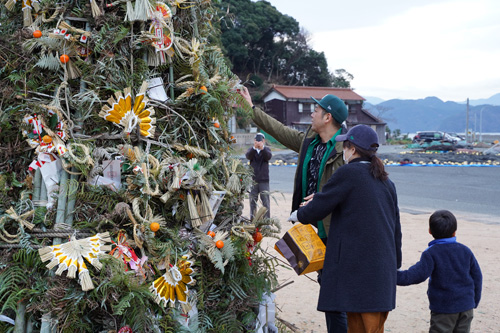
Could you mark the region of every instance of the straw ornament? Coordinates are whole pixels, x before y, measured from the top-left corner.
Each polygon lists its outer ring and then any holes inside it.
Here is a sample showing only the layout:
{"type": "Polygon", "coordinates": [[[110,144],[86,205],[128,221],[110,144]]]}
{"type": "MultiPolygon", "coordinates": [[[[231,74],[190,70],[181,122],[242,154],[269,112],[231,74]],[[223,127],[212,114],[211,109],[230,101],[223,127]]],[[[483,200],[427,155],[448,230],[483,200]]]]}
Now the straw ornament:
{"type": "Polygon", "coordinates": [[[108,232],[104,233],[99,233],[94,236],[78,240],[73,235],[68,243],[61,244],[44,247],[38,251],[41,258],[42,262],[51,261],[45,266],[49,269],[59,266],[55,274],[60,275],[65,271],[68,270],[67,278],[75,278],[78,270],[79,282],[84,292],[94,288],[89,272],[85,263],[84,259],[91,264],[98,270],[102,269],[102,265],[98,258],[99,255],[111,250],[111,246],[105,243],[112,243],[108,232]]]}
{"type": "Polygon", "coordinates": [[[176,300],[183,304],[187,304],[188,290],[188,285],[193,285],[195,281],[192,276],[194,272],[193,267],[193,262],[189,260],[189,256],[183,256],[177,263],[176,265],[172,265],[161,277],[157,279],[151,284],[150,289],[154,296],[155,302],[165,307],[167,304],[174,305],[176,300]]]}
{"type": "Polygon", "coordinates": [[[29,223],[26,219],[34,215],[34,210],[24,213],[23,214],[19,216],[15,211],[13,207],[10,207],[6,212],[7,215],[12,219],[16,221],[21,225],[31,230],[32,229],[34,228],[34,224],[30,222],[29,223]]]}
{"type": "Polygon", "coordinates": [[[148,85],[147,81],[144,81],[139,92],[135,97],[133,106],[132,103],[131,88],[129,87],[124,89],[123,94],[120,91],[115,93],[116,101],[112,96],[108,100],[109,106],[105,105],[99,114],[99,116],[124,128],[124,134],[129,135],[138,125],[140,134],[145,137],[152,137],[154,134],[156,118],[152,117],[155,113],[153,108],[146,108],[148,100],[145,95],[148,85]]]}

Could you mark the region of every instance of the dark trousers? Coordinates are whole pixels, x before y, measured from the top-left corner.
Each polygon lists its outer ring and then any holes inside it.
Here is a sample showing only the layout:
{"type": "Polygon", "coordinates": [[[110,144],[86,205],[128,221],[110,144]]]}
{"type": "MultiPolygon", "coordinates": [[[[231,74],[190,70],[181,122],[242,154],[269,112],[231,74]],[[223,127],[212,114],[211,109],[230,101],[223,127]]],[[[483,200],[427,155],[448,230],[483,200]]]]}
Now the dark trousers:
{"type": "Polygon", "coordinates": [[[347,333],[347,317],[345,312],[335,312],[331,311],[333,312],[325,312],[326,321],[327,327],[327,332],[330,333],[347,333]]]}
{"type": "Polygon", "coordinates": [[[270,187],[269,186],[269,182],[261,182],[253,185],[250,194],[250,217],[252,220],[256,212],[257,202],[260,193],[260,198],[264,207],[267,208],[267,212],[265,216],[266,218],[270,218],[270,206],[269,191],[270,187]]]}
{"type": "Polygon", "coordinates": [[[450,314],[436,313],[431,311],[430,329],[429,332],[432,333],[466,333],[470,332],[471,323],[473,318],[473,309],[463,312],[450,314]]]}

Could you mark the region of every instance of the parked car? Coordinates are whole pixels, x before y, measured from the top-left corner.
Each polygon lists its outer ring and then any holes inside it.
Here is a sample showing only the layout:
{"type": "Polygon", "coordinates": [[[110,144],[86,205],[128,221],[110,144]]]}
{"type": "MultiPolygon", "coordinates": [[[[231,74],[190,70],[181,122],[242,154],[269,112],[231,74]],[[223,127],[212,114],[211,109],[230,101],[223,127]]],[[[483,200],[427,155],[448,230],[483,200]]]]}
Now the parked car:
{"type": "Polygon", "coordinates": [[[440,141],[445,140],[445,133],[440,131],[421,131],[417,132],[413,139],[414,144],[415,143],[420,142],[425,142],[440,141]]]}
{"type": "Polygon", "coordinates": [[[453,140],[457,142],[462,141],[466,140],[465,139],[465,138],[461,136],[454,132],[446,132],[446,134],[448,134],[453,140]]]}

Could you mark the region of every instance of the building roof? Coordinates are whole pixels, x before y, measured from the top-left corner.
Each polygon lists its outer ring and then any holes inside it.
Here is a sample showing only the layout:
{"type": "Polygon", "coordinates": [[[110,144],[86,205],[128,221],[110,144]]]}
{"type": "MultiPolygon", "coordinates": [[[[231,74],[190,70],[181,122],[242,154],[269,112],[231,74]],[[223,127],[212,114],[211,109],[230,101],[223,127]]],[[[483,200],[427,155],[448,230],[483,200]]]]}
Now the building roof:
{"type": "Polygon", "coordinates": [[[288,99],[310,99],[311,96],[317,99],[320,99],[326,95],[331,94],[338,97],[343,100],[355,100],[364,101],[365,99],[356,93],[350,88],[317,87],[299,86],[295,86],[273,85],[264,95],[264,97],[274,90],[282,95],[288,99]]]}

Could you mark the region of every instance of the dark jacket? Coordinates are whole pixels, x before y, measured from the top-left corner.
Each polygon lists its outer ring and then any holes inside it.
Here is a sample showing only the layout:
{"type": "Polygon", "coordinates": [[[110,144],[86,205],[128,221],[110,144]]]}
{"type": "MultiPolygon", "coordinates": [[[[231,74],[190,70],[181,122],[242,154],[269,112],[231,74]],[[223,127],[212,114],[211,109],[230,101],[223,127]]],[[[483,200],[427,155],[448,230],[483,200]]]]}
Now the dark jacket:
{"type": "Polygon", "coordinates": [[[249,148],[246,153],[246,159],[250,160],[250,164],[254,171],[253,180],[258,183],[265,182],[269,182],[269,165],[268,161],[271,159],[272,155],[270,148],[266,146],[258,153],[257,150],[252,147],[249,148]]]}
{"type": "MultiPolygon", "coordinates": [[[[253,113],[253,122],[258,126],[286,147],[298,153],[299,157],[294,180],[294,187],[291,211],[297,210],[302,201],[302,173],[303,165],[308,146],[318,134],[309,128],[305,133],[290,128],[268,115],[263,111],[256,107],[253,113]]],[[[323,187],[337,169],[344,164],[342,156],[343,143],[339,142],[335,145],[335,149],[330,153],[320,180],[319,189],[323,187]]],[[[327,235],[328,235],[330,224],[330,215],[323,218],[323,225],[327,235]]]]}
{"type": "Polygon", "coordinates": [[[463,244],[457,243],[449,244],[435,244],[422,253],[420,261],[405,271],[398,271],[398,285],[408,285],[421,283],[430,277],[427,292],[430,305],[430,310],[439,313],[457,313],[467,311],[477,307],[481,298],[482,280],[482,276],[480,268],[471,250],[463,244]]]}
{"type": "Polygon", "coordinates": [[[320,192],[316,194],[311,202],[298,210],[297,215],[299,221],[303,223],[311,223],[331,213],[332,219],[326,249],[325,259],[322,275],[318,307],[318,311],[375,312],[389,311],[395,308],[397,270],[401,265],[401,230],[395,185],[390,180],[382,181],[375,179],[369,172],[370,164],[356,159],[339,168],[320,192]]]}

